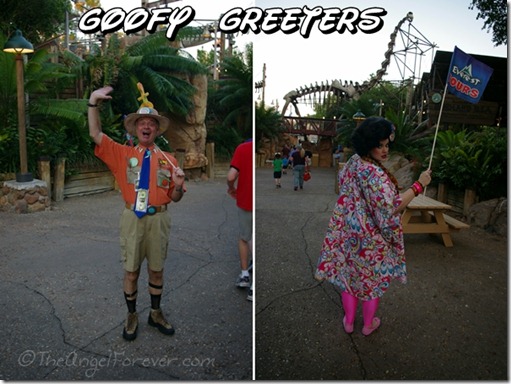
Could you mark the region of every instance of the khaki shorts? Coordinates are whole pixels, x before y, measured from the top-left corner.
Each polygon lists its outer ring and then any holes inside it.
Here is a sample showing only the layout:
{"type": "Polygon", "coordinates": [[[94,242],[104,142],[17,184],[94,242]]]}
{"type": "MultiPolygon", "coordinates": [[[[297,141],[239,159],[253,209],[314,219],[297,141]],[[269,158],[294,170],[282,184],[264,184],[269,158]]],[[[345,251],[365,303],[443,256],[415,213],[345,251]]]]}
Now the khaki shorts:
{"type": "Polygon", "coordinates": [[[169,235],[170,233],[170,217],[167,211],[151,215],[147,215],[139,219],[132,210],[125,209],[121,215],[120,224],[120,236],[121,258],[124,265],[124,269],[129,272],[134,272],[139,269],[144,259],[147,258],[148,268],[157,272],[163,270],[164,265],[167,255],[169,235]]]}

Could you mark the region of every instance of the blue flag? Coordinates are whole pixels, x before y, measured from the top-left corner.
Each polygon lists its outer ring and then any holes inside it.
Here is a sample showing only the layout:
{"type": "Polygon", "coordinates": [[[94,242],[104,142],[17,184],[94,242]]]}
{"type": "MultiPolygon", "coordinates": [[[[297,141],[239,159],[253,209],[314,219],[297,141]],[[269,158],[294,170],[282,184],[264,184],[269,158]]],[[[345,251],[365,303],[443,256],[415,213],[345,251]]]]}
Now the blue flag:
{"type": "Polygon", "coordinates": [[[456,96],[471,103],[478,103],[493,72],[492,68],[468,55],[455,46],[451,61],[447,78],[447,86],[449,91],[456,96]]]}

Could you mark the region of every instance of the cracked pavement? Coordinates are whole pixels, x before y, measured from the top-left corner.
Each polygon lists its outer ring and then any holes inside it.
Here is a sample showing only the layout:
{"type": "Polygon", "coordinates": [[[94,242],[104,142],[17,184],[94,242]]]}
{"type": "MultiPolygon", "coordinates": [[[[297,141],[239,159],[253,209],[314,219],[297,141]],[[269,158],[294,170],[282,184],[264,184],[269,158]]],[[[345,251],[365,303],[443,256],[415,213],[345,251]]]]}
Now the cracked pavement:
{"type": "Polygon", "coordinates": [[[224,179],[208,182],[187,182],[188,191],[181,202],[169,206],[172,223],[168,255],[164,272],[163,312],[176,329],[175,336],[165,336],[147,324],[150,305],[145,262],[139,281],[137,308],[139,315],[139,331],[136,341],[126,342],[121,335],[127,311],[122,291],[122,269],[119,246],[119,219],[124,204],[119,193],[114,191],[97,195],[70,198],[54,204],[51,211],[21,215],[0,211],[0,281],[2,316],[2,342],[0,346],[0,380],[159,380],[247,380],[252,378],[252,303],[246,300],[247,291],[236,288],[234,284],[239,271],[239,260],[237,248],[237,213],[235,203],[227,194],[224,179]]]}
{"type": "Polygon", "coordinates": [[[439,237],[427,235],[405,235],[408,277],[407,285],[394,281],[380,302],[378,314],[382,321],[381,328],[367,338],[361,334],[362,320],[360,304],[353,335],[344,334],[341,323],[343,314],[338,291],[329,283],[319,283],[312,277],[335,199],[333,168],[312,168],[312,180],[305,183],[303,191],[292,191],[292,172],[282,176],[282,189],[275,189],[272,168],[257,168],[256,173],[256,255],[257,281],[255,319],[256,379],[265,380],[508,380],[507,290],[508,284],[507,238],[492,235],[476,227],[452,234],[454,247],[445,249],[439,237]]]}

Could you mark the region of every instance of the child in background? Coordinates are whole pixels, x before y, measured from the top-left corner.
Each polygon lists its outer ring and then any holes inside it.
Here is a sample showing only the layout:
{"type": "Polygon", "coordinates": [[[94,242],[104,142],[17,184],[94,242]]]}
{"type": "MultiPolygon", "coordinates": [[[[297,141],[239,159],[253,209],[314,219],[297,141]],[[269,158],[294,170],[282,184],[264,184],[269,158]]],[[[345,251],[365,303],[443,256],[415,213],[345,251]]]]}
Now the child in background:
{"type": "Polygon", "coordinates": [[[289,158],[285,156],[282,159],[282,172],[283,174],[287,174],[287,170],[289,162],[289,158]]]}
{"type": "Polygon", "coordinates": [[[276,153],[274,157],[273,164],[274,176],[276,188],[281,188],[281,184],[280,184],[282,172],[282,167],[283,161],[282,161],[280,153],[276,153]]]}

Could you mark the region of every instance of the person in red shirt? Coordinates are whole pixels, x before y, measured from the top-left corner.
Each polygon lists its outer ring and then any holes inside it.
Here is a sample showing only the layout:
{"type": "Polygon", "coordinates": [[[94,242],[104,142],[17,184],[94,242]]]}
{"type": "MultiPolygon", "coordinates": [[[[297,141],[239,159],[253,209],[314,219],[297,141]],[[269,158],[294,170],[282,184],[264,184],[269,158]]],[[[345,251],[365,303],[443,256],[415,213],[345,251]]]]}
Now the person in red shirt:
{"type": "Polygon", "coordinates": [[[251,249],[252,233],[253,189],[253,146],[251,139],[237,146],[230,163],[230,168],[227,176],[228,194],[235,199],[238,209],[239,228],[240,228],[238,244],[239,255],[240,259],[241,273],[237,279],[236,286],[240,288],[246,288],[250,287],[247,299],[251,301],[253,293],[250,281],[249,268],[249,261],[251,249]]]}
{"type": "Polygon", "coordinates": [[[143,105],[138,111],[127,116],[124,121],[124,125],[129,134],[138,138],[138,145],[133,147],[117,143],[102,132],[100,116],[97,106],[103,101],[111,99],[112,87],[108,86],[92,92],[88,104],[89,133],[96,145],[94,154],[104,161],[114,175],[121,190],[125,205],[120,224],[120,235],[121,253],[125,271],[123,282],[125,300],[128,308],[127,318],[123,331],[123,339],[133,340],[137,337],[138,319],[136,304],[140,267],[144,259],[147,259],[149,288],[151,300],[151,309],[148,320],[149,325],[156,327],[161,333],[168,335],[174,334],[174,328],[165,318],[160,307],[163,285],[163,268],[167,253],[170,228],[170,217],[166,211],[168,203],[180,201],[185,191],[184,185],[185,175],[175,158],[159,149],[154,140],[169,127],[170,121],[151,107],[143,105]]]}

